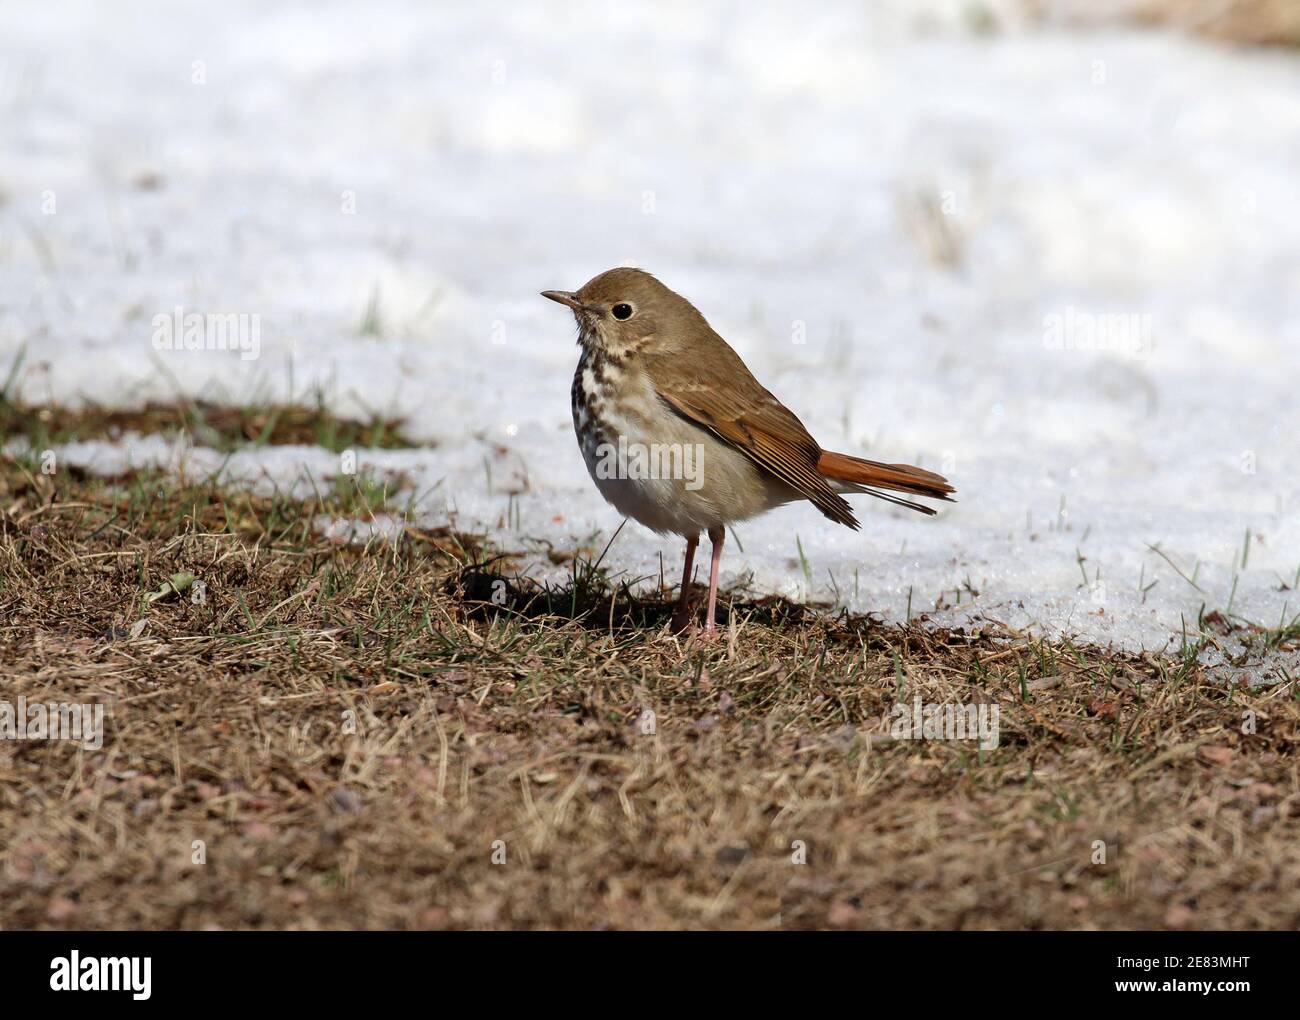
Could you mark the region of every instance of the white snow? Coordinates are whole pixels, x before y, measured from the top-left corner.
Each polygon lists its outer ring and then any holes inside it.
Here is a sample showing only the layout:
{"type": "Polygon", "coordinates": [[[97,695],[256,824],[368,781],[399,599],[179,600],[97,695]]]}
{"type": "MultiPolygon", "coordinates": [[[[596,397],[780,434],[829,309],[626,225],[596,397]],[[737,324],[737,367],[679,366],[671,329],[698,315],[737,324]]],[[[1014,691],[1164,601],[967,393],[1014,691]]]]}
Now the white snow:
{"type": "MultiPolygon", "coordinates": [[[[184,393],[234,401],[326,393],[335,408],[402,414],[429,448],[378,457],[408,473],[426,516],[490,528],[505,545],[603,543],[620,522],[586,477],[568,419],[574,326],[566,310],[537,296],[630,261],[687,295],[827,448],[919,463],[949,475],[962,501],[930,520],[859,499],[864,531],[854,535],[801,505],[741,526],[723,561],[723,582],[846,605],[897,620],[941,605],[940,622],[982,618],[1134,648],[1164,648],[1205,605],[1272,626],[1300,611],[1300,244],[1300,61],[1295,54],[1218,47],[1164,33],[1014,30],[984,37],[966,29],[960,3],[659,5],[65,3],[0,9],[0,368],[26,346],[21,388],[29,400],[132,402],[184,393]],[[153,317],[183,311],[259,316],[260,353],[153,350],[153,317]],[[1108,342],[1127,324],[1137,350],[1072,350],[1102,315],[1108,342]],[[521,530],[504,528],[515,497],[521,530]]],[[[628,524],[605,562],[634,576],[676,575],[682,545],[628,524]]],[[[330,472],[324,451],[259,451],[239,455],[248,476],[330,472]]],[[[133,455],[90,445],[89,460],[133,455]]]]}

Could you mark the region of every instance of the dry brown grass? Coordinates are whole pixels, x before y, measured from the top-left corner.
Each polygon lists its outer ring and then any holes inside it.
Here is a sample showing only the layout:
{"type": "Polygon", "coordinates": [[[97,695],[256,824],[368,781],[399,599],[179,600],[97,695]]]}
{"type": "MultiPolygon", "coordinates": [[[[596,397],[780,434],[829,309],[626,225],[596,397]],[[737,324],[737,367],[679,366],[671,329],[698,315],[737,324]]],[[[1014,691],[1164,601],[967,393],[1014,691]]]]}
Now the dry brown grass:
{"type": "MultiPolygon", "coordinates": [[[[8,438],[21,437],[30,447],[39,450],[75,440],[105,439],[113,441],[128,433],[186,436],[192,444],[224,450],[250,445],[316,445],[335,451],[358,447],[393,449],[412,445],[402,434],[405,420],[372,413],[365,421],[339,417],[326,411],[321,396],[315,406],[275,403],[235,406],[207,401],[147,402],[135,408],[105,407],[89,401],[76,408],[32,404],[10,393],[10,384],[0,387],[0,433],[8,438]]],[[[10,368],[10,382],[21,366],[21,358],[10,368]]]]}
{"type": "Polygon", "coordinates": [[[1247,45],[1300,47],[1300,5],[1293,0],[1138,0],[1135,10],[1139,19],[1155,25],[1171,25],[1196,32],[1219,40],[1247,45]]]}
{"type": "Polygon", "coordinates": [[[610,592],[601,576],[578,564],[572,586],[549,594],[500,579],[470,536],[410,529],[395,545],[335,546],[312,532],[311,514],[330,509],[138,476],[113,483],[61,475],[49,480],[12,461],[0,467],[0,700],[104,702],[109,717],[102,751],[59,742],[0,742],[0,926],[156,928],[502,927],[1293,928],[1300,925],[1300,795],[1296,792],[1300,709],[1293,683],[1255,692],[1209,683],[1189,656],[1170,661],[1034,641],[1016,634],[889,628],[866,619],[830,619],[775,600],[732,606],[725,639],[711,647],[667,635],[665,600],[610,592]],[[873,740],[884,713],[920,694],[927,702],[996,702],[1002,714],[1001,745],[983,753],[967,742],[873,740]],[[206,602],[146,596],[181,570],[206,583],[206,602]],[[1094,840],[1107,842],[1107,863],[1093,864],[1094,840]],[[1257,713],[1257,733],[1242,733],[1243,712],[1257,713]]]}
{"type": "Polygon", "coordinates": [[[1220,41],[1248,46],[1300,47],[1300,5],[1294,0],[1103,0],[1024,0],[1023,9],[1035,20],[1089,26],[1105,26],[1128,23],[1188,31],[1220,41]]]}

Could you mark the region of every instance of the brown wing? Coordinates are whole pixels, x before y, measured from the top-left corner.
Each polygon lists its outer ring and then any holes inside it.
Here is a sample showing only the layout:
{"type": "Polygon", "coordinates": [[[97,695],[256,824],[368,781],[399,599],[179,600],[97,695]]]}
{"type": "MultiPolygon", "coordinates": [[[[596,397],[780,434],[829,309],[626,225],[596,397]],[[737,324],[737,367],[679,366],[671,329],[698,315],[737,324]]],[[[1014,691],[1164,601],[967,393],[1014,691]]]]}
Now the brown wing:
{"type": "Polygon", "coordinates": [[[859,526],[850,506],[817,470],[822,451],[797,417],[756,381],[740,359],[719,337],[706,356],[692,359],[688,368],[679,361],[646,356],[646,366],[660,398],[679,415],[712,432],[715,436],[747,455],[751,460],[810,500],[825,516],[856,530],[859,526]]]}

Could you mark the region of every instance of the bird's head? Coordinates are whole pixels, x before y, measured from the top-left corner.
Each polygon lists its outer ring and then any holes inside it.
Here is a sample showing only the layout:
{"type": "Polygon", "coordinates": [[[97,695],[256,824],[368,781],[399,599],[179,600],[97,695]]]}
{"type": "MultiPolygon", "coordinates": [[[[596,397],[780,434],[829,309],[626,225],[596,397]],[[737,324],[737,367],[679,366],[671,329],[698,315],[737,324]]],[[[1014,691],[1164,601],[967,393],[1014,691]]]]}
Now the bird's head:
{"type": "Polygon", "coordinates": [[[649,273],[639,269],[620,267],[599,274],[576,291],[543,291],[541,295],[572,308],[579,327],[578,342],[585,348],[598,350],[619,360],[642,352],[684,345],[696,326],[708,328],[701,315],[690,302],[665,286],[649,273]]]}

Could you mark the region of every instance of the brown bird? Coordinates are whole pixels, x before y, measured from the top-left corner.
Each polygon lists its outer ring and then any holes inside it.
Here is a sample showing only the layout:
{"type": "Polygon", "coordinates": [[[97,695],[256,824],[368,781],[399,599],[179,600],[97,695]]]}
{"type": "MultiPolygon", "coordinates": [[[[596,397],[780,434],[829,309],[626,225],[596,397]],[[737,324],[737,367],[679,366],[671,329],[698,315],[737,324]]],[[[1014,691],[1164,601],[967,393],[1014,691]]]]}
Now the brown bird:
{"type": "Polygon", "coordinates": [[[571,390],[573,422],[584,459],[597,488],[617,510],[660,534],[677,533],[686,539],[685,566],[673,625],[680,630],[689,623],[688,590],[700,532],[708,532],[712,548],[705,635],[713,638],[719,563],[727,525],[795,500],[808,499],[828,518],[856,530],[860,526],[842,493],[865,493],[929,515],[935,510],[881,490],[946,500],[955,491],[941,475],[908,465],[886,464],[822,450],[797,417],[756,380],[739,357],[690,302],[644,271],[617,267],[597,276],[575,292],[545,290],[541,295],[571,307],[577,320],[581,353],[571,390]]]}

